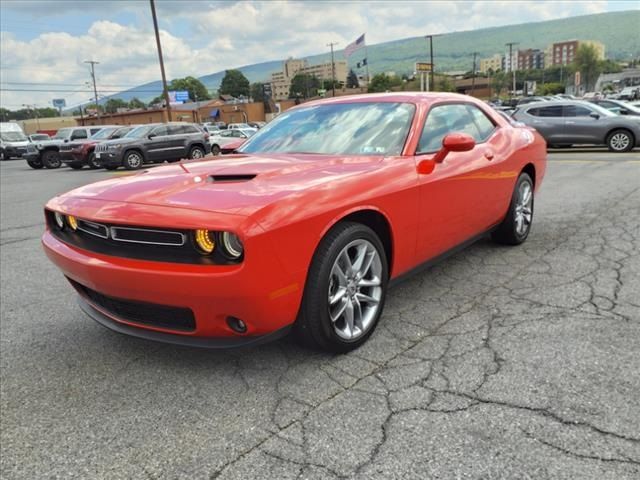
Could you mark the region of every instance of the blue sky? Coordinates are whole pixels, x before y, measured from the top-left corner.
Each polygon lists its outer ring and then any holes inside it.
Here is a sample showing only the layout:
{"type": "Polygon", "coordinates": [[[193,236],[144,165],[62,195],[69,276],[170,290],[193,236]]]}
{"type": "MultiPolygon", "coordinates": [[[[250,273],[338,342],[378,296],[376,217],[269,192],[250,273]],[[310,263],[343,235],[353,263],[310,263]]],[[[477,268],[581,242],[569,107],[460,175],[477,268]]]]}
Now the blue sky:
{"type": "MultiPolygon", "coordinates": [[[[156,0],[168,77],[201,76],[222,70],[259,62],[306,56],[323,52],[327,43],[336,41],[340,50],[365,31],[368,44],[421,35],[547,20],[572,16],[640,8],[638,0],[546,1],[355,1],[272,1],[156,0]]],[[[5,89],[9,82],[34,83],[44,87],[57,84],[70,85],[79,92],[66,95],[68,104],[87,101],[84,83],[88,80],[87,66],[82,62],[90,58],[100,61],[97,70],[98,84],[120,89],[159,79],[159,73],[148,0],[55,1],[51,0],[1,0],[0,5],[0,82],[5,89]]],[[[48,106],[53,95],[49,92],[10,92],[0,90],[0,105],[16,109],[24,103],[48,106]]]]}

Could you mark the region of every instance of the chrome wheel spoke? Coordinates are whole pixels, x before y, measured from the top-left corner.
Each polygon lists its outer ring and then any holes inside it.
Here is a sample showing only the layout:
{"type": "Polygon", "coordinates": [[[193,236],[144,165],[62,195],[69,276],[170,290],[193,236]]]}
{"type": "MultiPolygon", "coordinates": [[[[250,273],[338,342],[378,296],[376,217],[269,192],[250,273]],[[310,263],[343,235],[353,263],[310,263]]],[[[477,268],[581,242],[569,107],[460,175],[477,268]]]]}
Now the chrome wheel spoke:
{"type": "Polygon", "coordinates": [[[340,286],[334,294],[329,296],[329,305],[333,305],[344,298],[348,290],[344,287],[340,286]]]}
{"type": "Polygon", "coordinates": [[[330,311],[330,317],[332,322],[335,323],[344,314],[347,307],[350,303],[348,299],[344,298],[342,303],[336,309],[332,314],[330,311]]]}
{"type": "Polygon", "coordinates": [[[349,338],[352,338],[354,334],[354,306],[351,301],[347,301],[346,303],[345,316],[346,328],[349,338]]]}
{"type": "Polygon", "coordinates": [[[362,244],[357,247],[357,253],[355,261],[352,264],[352,271],[357,274],[358,273],[362,273],[361,270],[367,255],[367,244],[362,244]]]}
{"type": "Polygon", "coordinates": [[[371,296],[370,296],[360,292],[355,295],[355,297],[357,301],[375,305],[379,304],[379,300],[371,296]]]}
{"type": "MultiPolygon", "coordinates": [[[[360,303],[355,299],[352,304],[354,311],[354,321],[355,327],[358,331],[357,333],[364,331],[363,316],[362,307],[360,303]]],[[[354,334],[356,333],[354,330],[354,334]]]]}
{"type": "Polygon", "coordinates": [[[362,288],[367,287],[376,287],[381,285],[381,281],[379,277],[378,278],[377,276],[370,279],[368,279],[362,278],[362,279],[358,281],[357,285],[362,288]]]}

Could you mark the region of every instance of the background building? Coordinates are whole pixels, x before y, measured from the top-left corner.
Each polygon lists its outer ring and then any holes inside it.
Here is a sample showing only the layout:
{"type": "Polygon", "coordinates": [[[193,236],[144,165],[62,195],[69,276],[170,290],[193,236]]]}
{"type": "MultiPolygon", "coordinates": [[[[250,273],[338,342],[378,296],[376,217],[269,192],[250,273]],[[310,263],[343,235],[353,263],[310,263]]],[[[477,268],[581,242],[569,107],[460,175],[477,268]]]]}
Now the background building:
{"type": "Polygon", "coordinates": [[[528,49],[524,50],[517,50],[517,69],[520,70],[543,69],[545,64],[544,61],[544,52],[538,49],[528,49]]]}
{"type": "Polygon", "coordinates": [[[546,65],[567,65],[574,61],[576,52],[580,45],[589,45],[595,48],[597,52],[599,60],[604,60],[605,56],[605,48],[602,43],[595,41],[569,40],[565,41],[552,43],[546,50],[546,65]]]}
{"type": "Polygon", "coordinates": [[[480,65],[479,72],[484,73],[488,73],[490,69],[491,71],[495,72],[502,69],[502,65],[503,59],[502,55],[496,54],[489,58],[480,59],[480,65]]]}
{"type": "MultiPolygon", "coordinates": [[[[327,62],[310,66],[306,60],[294,59],[290,58],[283,63],[283,70],[279,72],[275,72],[271,74],[271,82],[273,98],[276,100],[283,100],[288,98],[292,80],[297,73],[312,75],[321,80],[331,80],[333,77],[331,62],[327,62]]],[[[334,64],[336,81],[346,83],[348,72],[347,61],[335,61],[334,64]]]]}

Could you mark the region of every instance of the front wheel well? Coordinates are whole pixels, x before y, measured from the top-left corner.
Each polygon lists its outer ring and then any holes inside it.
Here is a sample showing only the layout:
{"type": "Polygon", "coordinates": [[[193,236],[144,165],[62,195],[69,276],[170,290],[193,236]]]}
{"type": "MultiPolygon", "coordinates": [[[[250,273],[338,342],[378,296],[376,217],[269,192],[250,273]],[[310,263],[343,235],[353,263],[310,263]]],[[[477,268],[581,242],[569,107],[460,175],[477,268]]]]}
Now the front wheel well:
{"type": "Polygon", "coordinates": [[[340,219],[340,222],[353,222],[365,225],[373,230],[379,238],[384,247],[386,257],[390,275],[393,270],[393,240],[391,227],[386,217],[380,212],[375,210],[367,209],[354,212],[340,219]]]}
{"type": "Polygon", "coordinates": [[[535,168],[533,164],[529,163],[522,169],[521,173],[527,173],[531,178],[532,179],[534,188],[535,188],[536,181],[535,168]]]}
{"type": "Polygon", "coordinates": [[[195,147],[201,148],[202,149],[206,151],[204,144],[200,143],[194,143],[189,146],[189,151],[190,151],[195,147]]]}

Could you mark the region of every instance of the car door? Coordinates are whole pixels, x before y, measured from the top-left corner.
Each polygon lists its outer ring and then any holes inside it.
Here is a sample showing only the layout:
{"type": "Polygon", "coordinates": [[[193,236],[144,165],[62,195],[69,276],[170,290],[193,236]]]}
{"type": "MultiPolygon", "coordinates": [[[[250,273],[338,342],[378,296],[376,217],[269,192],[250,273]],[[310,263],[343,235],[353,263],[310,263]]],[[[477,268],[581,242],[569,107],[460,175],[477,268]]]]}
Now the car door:
{"type": "Polygon", "coordinates": [[[471,135],[477,142],[472,150],[464,152],[450,152],[442,163],[435,165],[434,172],[419,177],[420,200],[420,214],[417,250],[420,258],[425,259],[431,258],[485,231],[499,219],[499,211],[505,210],[508,203],[508,180],[501,172],[508,140],[505,135],[490,117],[474,105],[463,103],[448,103],[433,106],[428,113],[416,153],[416,162],[432,158],[441,147],[443,138],[450,133],[459,132],[471,135]]]}
{"type": "Polygon", "coordinates": [[[188,145],[188,135],[187,130],[189,126],[187,125],[172,124],[168,126],[169,145],[166,159],[175,159],[186,158],[188,153],[187,149],[188,145]]]}
{"type": "Polygon", "coordinates": [[[563,143],[564,139],[564,126],[563,107],[559,104],[554,105],[529,107],[525,112],[528,117],[525,121],[525,123],[535,128],[544,138],[548,144],[556,144],[563,143]]]}
{"type": "Polygon", "coordinates": [[[167,150],[170,146],[170,140],[168,134],[168,130],[166,125],[154,127],[150,133],[146,142],[147,160],[154,161],[158,161],[166,159],[167,154],[167,150]]]}
{"type": "Polygon", "coordinates": [[[607,127],[598,112],[586,105],[572,105],[564,105],[563,112],[565,119],[565,134],[568,143],[604,144],[607,127]]]}

